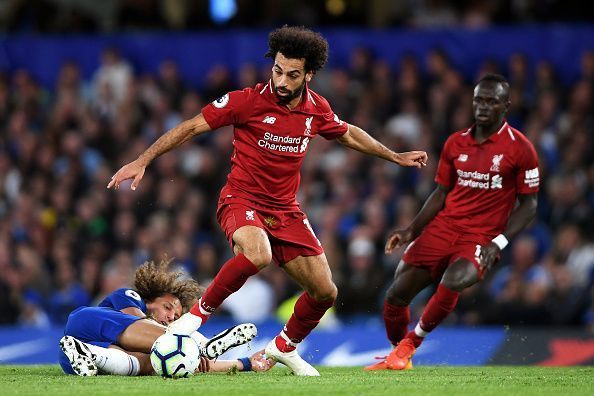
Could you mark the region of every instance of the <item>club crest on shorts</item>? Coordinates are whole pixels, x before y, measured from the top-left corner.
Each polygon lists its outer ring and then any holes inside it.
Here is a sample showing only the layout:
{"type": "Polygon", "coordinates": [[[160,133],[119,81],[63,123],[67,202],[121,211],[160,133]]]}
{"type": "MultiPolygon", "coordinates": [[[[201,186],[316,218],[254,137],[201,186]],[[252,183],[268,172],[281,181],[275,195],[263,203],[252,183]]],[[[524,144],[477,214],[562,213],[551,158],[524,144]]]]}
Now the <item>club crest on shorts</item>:
{"type": "Polygon", "coordinates": [[[502,161],[504,155],[502,154],[497,154],[499,155],[494,155],[492,159],[492,165],[489,171],[498,172],[500,171],[501,160],[502,161]]]}
{"type": "Polygon", "coordinates": [[[269,216],[264,219],[264,222],[268,227],[273,228],[278,224],[277,220],[272,216],[269,216]]]}

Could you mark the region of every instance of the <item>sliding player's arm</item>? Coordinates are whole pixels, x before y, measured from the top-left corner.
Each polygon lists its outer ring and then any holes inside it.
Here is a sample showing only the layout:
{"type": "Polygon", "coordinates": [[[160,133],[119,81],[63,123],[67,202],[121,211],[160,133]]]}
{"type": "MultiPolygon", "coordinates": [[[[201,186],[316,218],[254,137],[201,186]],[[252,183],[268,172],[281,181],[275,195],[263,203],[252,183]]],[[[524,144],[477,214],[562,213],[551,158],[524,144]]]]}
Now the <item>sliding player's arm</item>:
{"type": "Polygon", "coordinates": [[[198,369],[201,372],[226,372],[231,370],[244,371],[249,371],[262,372],[270,370],[274,366],[276,362],[265,357],[264,350],[262,350],[257,352],[248,358],[243,358],[235,360],[211,360],[207,363],[202,361],[198,369]]]}

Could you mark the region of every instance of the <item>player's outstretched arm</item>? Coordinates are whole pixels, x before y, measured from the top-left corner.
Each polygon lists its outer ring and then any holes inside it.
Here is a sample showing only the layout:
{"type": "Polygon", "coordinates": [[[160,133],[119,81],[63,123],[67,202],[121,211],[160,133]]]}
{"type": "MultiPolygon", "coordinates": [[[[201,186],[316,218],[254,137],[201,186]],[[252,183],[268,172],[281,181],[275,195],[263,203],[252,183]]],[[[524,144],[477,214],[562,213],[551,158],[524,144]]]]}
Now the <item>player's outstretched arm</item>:
{"type": "Polygon", "coordinates": [[[248,358],[244,358],[236,360],[210,360],[207,365],[202,362],[199,368],[199,372],[223,372],[235,369],[239,371],[249,371],[262,372],[270,370],[276,363],[273,359],[266,359],[264,350],[260,350],[248,358]]]}
{"type": "Polygon", "coordinates": [[[395,249],[397,249],[411,241],[417,237],[425,226],[431,221],[444,206],[447,194],[451,189],[438,183],[436,188],[426,200],[422,208],[409,226],[405,229],[397,229],[391,232],[388,237],[385,248],[385,253],[390,254],[395,249]]]}
{"type": "Polygon", "coordinates": [[[354,125],[348,124],[348,130],[344,135],[337,139],[341,144],[361,152],[379,157],[403,166],[408,166],[420,168],[426,165],[428,157],[426,151],[416,151],[397,153],[389,149],[380,142],[375,139],[362,129],[354,125]]]}
{"type": "Polygon", "coordinates": [[[112,177],[106,188],[118,188],[121,182],[129,179],[133,179],[130,189],[135,190],[143,176],[146,168],[152,160],[163,154],[184,143],[194,137],[211,130],[209,125],[201,114],[189,120],[186,120],[164,134],[156,141],[135,160],[125,165],[116,172],[112,177]]]}
{"type": "MultiPolygon", "coordinates": [[[[537,193],[531,194],[519,194],[518,197],[519,205],[512,211],[505,230],[503,236],[505,243],[513,238],[529,224],[536,217],[537,203],[537,193]]],[[[500,254],[501,250],[500,246],[493,241],[488,244],[481,247],[481,259],[480,264],[488,271],[498,258],[500,254]]]]}

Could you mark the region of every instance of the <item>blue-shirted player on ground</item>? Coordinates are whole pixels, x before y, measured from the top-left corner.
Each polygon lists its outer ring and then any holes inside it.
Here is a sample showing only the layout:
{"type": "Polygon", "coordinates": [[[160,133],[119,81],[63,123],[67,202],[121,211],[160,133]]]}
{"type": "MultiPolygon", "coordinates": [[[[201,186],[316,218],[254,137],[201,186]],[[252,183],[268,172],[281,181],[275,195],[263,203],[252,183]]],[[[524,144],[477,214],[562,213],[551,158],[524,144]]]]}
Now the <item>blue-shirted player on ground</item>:
{"type": "MultiPolygon", "coordinates": [[[[181,279],[181,273],[169,271],[170,261],[163,260],[158,264],[148,262],[139,267],[135,274],[134,289],[119,289],[110,294],[96,307],[80,307],[70,314],[64,332],[64,336],[60,341],[60,364],[65,373],[87,376],[100,374],[129,375],[149,375],[154,373],[149,359],[150,349],[157,338],[165,333],[166,326],[185,312],[197,301],[203,290],[194,279],[181,279]]],[[[248,342],[258,334],[254,324],[240,324],[217,335],[209,340],[197,331],[190,336],[201,346],[201,362],[199,368],[199,372],[216,371],[225,371],[235,367],[243,371],[266,371],[274,365],[274,361],[264,358],[262,350],[249,357],[236,360],[223,360],[211,361],[229,349],[248,342]]]]}

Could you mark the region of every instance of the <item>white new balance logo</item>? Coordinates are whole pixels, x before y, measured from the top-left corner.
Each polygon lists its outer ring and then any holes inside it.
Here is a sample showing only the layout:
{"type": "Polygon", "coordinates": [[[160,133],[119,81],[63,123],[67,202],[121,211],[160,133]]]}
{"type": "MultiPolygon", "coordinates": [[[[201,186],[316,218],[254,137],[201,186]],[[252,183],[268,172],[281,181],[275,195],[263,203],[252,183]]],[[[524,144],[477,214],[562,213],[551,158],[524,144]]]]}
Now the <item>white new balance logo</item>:
{"type": "Polygon", "coordinates": [[[254,221],[255,220],[254,215],[254,210],[247,210],[246,213],[246,220],[250,221],[254,221]]]}
{"type": "Polygon", "coordinates": [[[276,119],[276,117],[270,116],[266,116],[263,120],[263,121],[261,122],[266,123],[271,125],[275,123],[276,119]]]}

